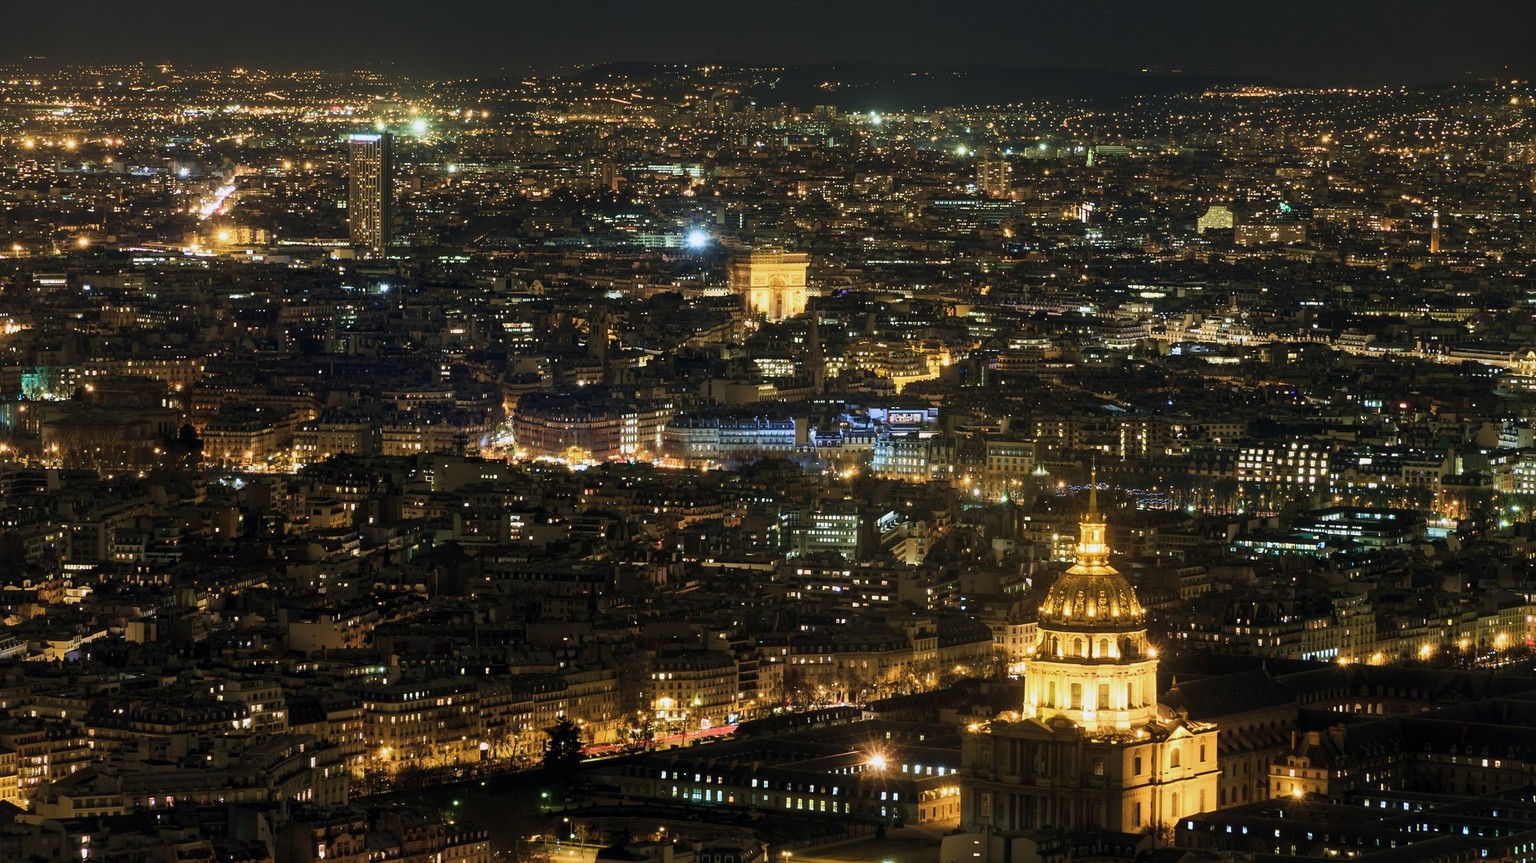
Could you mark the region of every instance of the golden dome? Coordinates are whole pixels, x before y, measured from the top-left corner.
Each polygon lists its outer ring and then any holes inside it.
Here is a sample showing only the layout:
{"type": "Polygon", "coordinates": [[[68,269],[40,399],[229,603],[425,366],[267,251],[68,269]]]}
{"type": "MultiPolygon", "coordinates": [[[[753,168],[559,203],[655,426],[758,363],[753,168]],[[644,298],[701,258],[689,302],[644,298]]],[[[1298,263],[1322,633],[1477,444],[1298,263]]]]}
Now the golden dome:
{"type": "Polygon", "coordinates": [[[1082,567],[1074,567],[1059,578],[1050,588],[1039,612],[1039,622],[1043,625],[1114,628],[1118,625],[1140,625],[1146,614],[1128,580],[1113,569],[1106,567],[1099,571],[1087,571],[1082,567]]]}

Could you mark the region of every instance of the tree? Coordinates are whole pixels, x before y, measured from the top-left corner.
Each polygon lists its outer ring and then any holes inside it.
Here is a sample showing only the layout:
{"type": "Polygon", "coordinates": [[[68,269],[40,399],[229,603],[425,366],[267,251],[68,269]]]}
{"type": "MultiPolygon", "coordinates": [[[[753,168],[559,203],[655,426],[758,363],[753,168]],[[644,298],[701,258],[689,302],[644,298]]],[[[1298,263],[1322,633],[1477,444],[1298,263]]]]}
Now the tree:
{"type": "Polygon", "coordinates": [[[190,424],[184,424],[179,430],[177,435],[176,442],[188,451],[195,453],[201,451],[202,442],[195,427],[190,424]]]}
{"type": "Polygon", "coordinates": [[[1149,824],[1141,831],[1142,835],[1149,837],[1153,848],[1166,848],[1173,847],[1176,842],[1176,824],[1160,821],[1149,824]]]}
{"type": "Polygon", "coordinates": [[[509,850],[498,852],[495,858],[496,863],[548,863],[549,855],[546,849],[542,844],[526,838],[518,838],[509,850]]]}
{"type": "Polygon", "coordinates": [[[656,727],[652,718],[648,713],[642,713],[637,717],[639,723],[629,729],[628,738],[623,749],[626,754],[636,754],[646,752],[655,746],[656,727]]]}
{"type": "Polygon", "coordinates": [[[555,725],[546,730],[547,738],[543,760],[544,767],[553,770],[564,770],[573,767],[583,759],[580,727],[567,717],[562,717],[555,725]]]}

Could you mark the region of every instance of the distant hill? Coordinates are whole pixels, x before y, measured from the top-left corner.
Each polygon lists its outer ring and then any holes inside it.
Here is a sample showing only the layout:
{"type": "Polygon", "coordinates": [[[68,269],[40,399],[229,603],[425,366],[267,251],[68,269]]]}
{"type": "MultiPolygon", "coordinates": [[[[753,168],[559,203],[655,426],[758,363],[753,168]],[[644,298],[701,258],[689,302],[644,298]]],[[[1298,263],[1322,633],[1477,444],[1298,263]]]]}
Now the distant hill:
{"type": "MultiPolygon", "coordinates": [[[[960,106],[997,105],[1044,99],[1057,100],[1115,101],[1130,97],[1194,93],[1216,86],[1274,83],[1256,79],[1239,80],[1204,74],[1156,71],[1136,72],[1029,67],[900,65],[892,64],[820,64],[765,68],[755,67],[725,68],[719,77],[753,81],[744,91],[760,104],[786,104],[801,108],[829,104],[844,110],[896,111],[960,106]]],[[[580,80],[666,80],[688,74],[681,66],[636,62],[607,64],[587,69],[575,76],[580,80]]]]}

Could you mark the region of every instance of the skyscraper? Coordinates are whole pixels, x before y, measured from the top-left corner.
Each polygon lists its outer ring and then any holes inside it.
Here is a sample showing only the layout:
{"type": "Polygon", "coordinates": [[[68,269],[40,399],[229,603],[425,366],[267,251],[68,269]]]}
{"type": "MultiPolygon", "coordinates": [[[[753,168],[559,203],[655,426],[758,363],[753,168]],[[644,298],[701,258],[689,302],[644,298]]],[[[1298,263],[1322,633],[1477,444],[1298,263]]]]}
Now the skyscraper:
{"type": "Polygon", "coordinates": [[[393,225],[393,189],[392,140],[389,134],[381,132],[349,135],[349,185],[348,208],[349,231],[352,245],[365,248],[371,256],[385,256],[392,241],[393,225]]]}
{"type": "Polygon", "coordinates": [[[978,191],[987,196],[997,198],[1006,198],[1012,193],[1012,167],[1009,161],[988,150],[984,152],[977,164],[976,186],[978,191]]]}

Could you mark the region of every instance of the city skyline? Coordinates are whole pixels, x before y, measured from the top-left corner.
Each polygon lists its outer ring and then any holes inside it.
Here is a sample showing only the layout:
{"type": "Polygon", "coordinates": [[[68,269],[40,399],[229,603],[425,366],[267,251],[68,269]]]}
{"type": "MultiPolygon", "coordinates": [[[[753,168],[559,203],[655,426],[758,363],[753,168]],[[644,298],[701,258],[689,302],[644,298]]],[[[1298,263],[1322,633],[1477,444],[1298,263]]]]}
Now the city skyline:
{"type": "Polygon", "coordinates": [[[202,10],[175,2],[109,19],[88,1],[68,29],[28,28],[29,51],[118,49],[132,64],[18,61],[0,76],[0,860],[245,863],[956,863],[1333,860],[1536,863],[1536,81],[1500,71],[1524,20],[1374,5],[1005,7],[667,7],[351,4],[202,10]],[[1372,86],[1286,86],[1279,75],[1338,80],[1355,69],[1392,81],[1372,86]],[[561,74],[453,74],[512,56],[561,74]],[[615,51],[672,59],[566,70],[615,51]],[[1124,71],[985,66],[999,57],[1124,71]]]}

